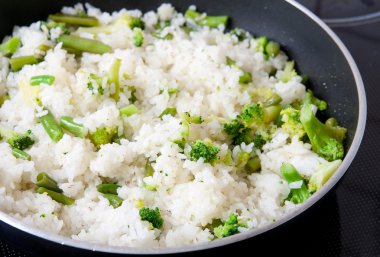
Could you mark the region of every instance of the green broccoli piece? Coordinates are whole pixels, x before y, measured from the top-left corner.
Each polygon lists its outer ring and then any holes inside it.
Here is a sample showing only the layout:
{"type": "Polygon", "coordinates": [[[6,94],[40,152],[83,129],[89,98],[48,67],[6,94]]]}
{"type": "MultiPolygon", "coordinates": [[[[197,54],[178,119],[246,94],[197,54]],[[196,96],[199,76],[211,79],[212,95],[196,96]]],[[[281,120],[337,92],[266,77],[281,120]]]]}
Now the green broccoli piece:
{"type": "Polygon", "coordinates": [[[103,95],[104,93],[104,89],[102,86],[102,77],[99,76],[95,74],[91,73],[88,78],[87,89],[91,91],[94,96],[95,92],[95,88],[97,90],[97,94],[99,95],[103,95]]]}
{"type": "Polygon", "coordinates": [[[240,117],[243,122],[248,125],[249,124],[253,122],[259,122],[263,121],[264,117],[264,110],[262,104],[258,103],[256,103],[249,106],[245,106],[242,111],[239,117],[240,117]]]}
{"type": "Polygon", "coordinates": [[[252,74],[249,72],[247,72],[243,71],[243,73],[239,78],[239,83],[242,84],[248,84],[252,82],[252,74]]]}
{"type": "Polygon", "coordinates": [[[317,106],[318,110],[323,111],[327,109],[327,102],[323,100],[321,100],[315,97],[313,93],[309,88],[307,91],[307,97],[310,102],[311,100],[311,103],[317,106]]]}
{"type": "Polygon", "coordinates": [[[172,107],[169,107],[165,109],[159,116],[159,117],[162,121],[162,118],[166,115],[170,115],[174,117],[177,113],[177,109],[172,107]]]}
{"type": "Polygon", "coordinates": [[[189,124],[193,123],[194,124],[199,124],[203,123],[204,120],[203,119],[201,116],[191,116],[189,112],[185,112],[184,114],[181,114],[182,121],[184,118],[189,124]]]}
{"type": "Polygon", "coordinates": [[[246,31],[244,29],[238,28],[236,28],[230,31],[230,35],[236,36],[236,38],[237,38],[239,42],[243,41],[248,38],[250,38],[250,34],[246,31]]]}
{"type": "Polygon", "coordinates": [[[267,56],[272,57],[276,57],[280,52],[280,46],[277,42],[271,41],[270,41],[266,44],[265,49],[265,54],[266,52],[267,56]]]}
{"type": "Polygon", "coordinates": [[[0,53],[4,56],[10,56],[19,48],[21,43],[20,44],[20,39],[17,37],[13,37],[6,41],[1,44],[0,45],[0,53]]]}
{"type": "Polygon", "coordinates": [[[281,117],[281,121],[283,122],[281,126],[283,130],[292,136],[293,136],[297,135],[299,139],[302,139],[305,135],[306,133],[302,124],[300,120],[300,111],[290,106],[281,111],[280,113],[281,117]]]}
{"type": "Polygon", "coordinates": [[[136,47],[141,47],[143,43],[144,38],[143,35],[142,30],[137,28],[136,30],[135,28],[135,32],[133,36],[133,42],[136,47]]]}
{"type": "Polygon", "coordinates": [[[128,89],[131,93],[131,95],[129,99],[128,100],[133,104],[137,101],[136,92],[137,92],[136,87],[132,86],[129,86],[128,89]]]}
{"type": "Polygon", "coordinates": [[[342,159],[344,155],[344,148],[342,143],[345,137],[347,129],[338,126],[335,120],[328,120],[327,124],[324,124],[318,120],[313,111],[311,105],[312,103],[310,94],[307,94],[305,102],[300,112],[300,120],[311,143],[313,151],[317,153],[328,161],[333,161],[338,159],[342,159]]]}
{"type": "Polygon", "coordinates": [[[286,83],[292,79],[294,77],[298,75],[295,69],[294,70],[295,62],[293,61],[288,61],[290,62],[286,62],[284,69],[279,78],[282,82],[286,83]]]}
{"type": "Polygon", "coordinates": [[[302,176],[301,176],[293,165],[287,163],[282,165],[280,169],[281,173],[285,179],[289,184],[295,182],[302,181],[302,184],[300,188],[293,188],[291,189],[289,194],[287,200],[292,202],[295,204],[299,204],[303,202],[308,199],[311,195],[307,188],[304,180],[302,176]]]}
{"type": "Polygon", "coordinates": [[[15,148],[21,150],[27,149],[29,147],[35,143],[31,130],[27,130],[24,134],[17,133],[9,129],[2,127],[0,127],[0,135],[7,140],[7,143],[13,148],[15,148]]]}
{"type": "Polygon", "coordinates": [[[264,36],[262,36],[256,39],[257,45],[256,51],[257,50],[259,52],[265,53],[265,48],[268,43],[268,39],[264,36]]]}
{"type": "Polygon", "coordinates": [[[191,150],[189,153],[190,159],[194,161],[199,160],[197,159],[203,158],[205,163],[211,163],[217,159],[218,157],[217,155],[219,152],[221,150],[210,142],[199,140],[198,140],[192,144],[191,145],[191,150]]]}
{"type": "Polygon", "coordinates": [[[216,28],[220,25],[222,25],[226,26],[228,22],[229,18],[228,16],[209,16],[203,15],[195,10],[189,9],[185,12],[185,17],[188,19],[192,20],[198,25],[203,26],[207,26],[211,28],[216,28]]]}
{"type": "Polygon", "coordinates": [[[225,123],[223,126],[224,131],[229,135],[235,136],[242,132],[243,128],[244,130],[244,125],[240,123],[241,122],[237,119],[235,119],[229,122],[230,123],[225,123]]]}
{"type": "Polygon", "coordinates": [[[328,180],[335,172],[338,169],[342,162],[342,160],[335,160],[335,161],[320,165],[318,169],[311,177],[308,184],[308,188],[310,192],[315,192],[319,190],[328,180]]]}
{"type": "Polygon", "coordinates": [[[223,224],[216,227],[213,230],[214,235],[218,238],[222,238],[226,237],[239,233],[238,227],[248,227],[244,224],[239,223],[238,216],[235,214],[231,214],[228,220],[224,221],[223,224]]]}
{"type": "Polygon", "coordinates": [[[152,209],[144,207],[139,210],[139,213],[141,220],[150,222],[154,228],[159,229],[161,229],[163,225],[164,221],[162,217],[161,216],[159,208],[157,207],[154,209],[152,209]]]}
{"type": "Polygon", "coordinates": [[[118,128],[116,127],[105,127],[101,128],[97,128],[97,129],[94,133],[90,133],[89,136],[90,141],[93,143],[96,148],[96,149],[100,149],[101,145],[112,143],[114,138],[117,136],[118,132],[118,128]]]}
{"type": "Polygon", "coordinates": [[[129,27],[133,30],[134,28],[138,28],[142,30],[144,30],[145,26],[145,24],[142,20],[141,18],[136,17],[132,17],[129,23],[129,27]]]}

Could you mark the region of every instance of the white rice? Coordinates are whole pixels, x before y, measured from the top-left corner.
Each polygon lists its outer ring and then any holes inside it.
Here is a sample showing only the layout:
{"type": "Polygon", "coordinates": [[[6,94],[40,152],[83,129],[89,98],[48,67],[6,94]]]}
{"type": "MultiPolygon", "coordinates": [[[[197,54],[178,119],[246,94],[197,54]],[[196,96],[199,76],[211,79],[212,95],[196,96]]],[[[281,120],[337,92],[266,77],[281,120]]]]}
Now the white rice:
{"type": "MultiPolygon", "coordinates": [[[[291,189],[299,187],[297,183],[289,186],[279,172],[281,164],[287,162],[293,164],[304,178],[310,177],[324,160],[310,150],[311,146],[279,129],[259,154],[263,171],[245,177],[233,167],[220,163],[213,166],[200,160],[191,162],[171,140],[180,137],[182,126],[180,117],[165,116],[162,121],[158,117],[166,107],[176,107],[179,113],[188,112],[192,115],[201,115],[206,121],[200,125],[191,124],[189,140],[209,138],[221,149],[220,155],[226,154],[228,138],[223,132],[222,120],[235,118],[243,106],[251,102],[249,94],[238,82],[241,70],[225,65],[226,55],[235,60],[239,66],[252,73],[253,81],[248,87],[265,87],[274,89],[282,98],[285,105],[304,98],[305,88],[298,75],[285,84],[267,74],[271,66],[282,70],[288,57],[282,52],[276,57],[265,60],[261,52],[256,51],[256,40],[239,41],[224,33],[223,28],[215,29],[204,28],[188,35],[180,29],[186,19],[169,4],[162,4],[157,11],[142,15],[139,11],[123,10],[109,14],[86,4],[87,13],[98,18],[103,26],[112,23],[122,15],[142,16],[149,32],[158,20],[172,20],[171,25],[162,32],[174,34],[173,40],[157,40],[144,31],[144,43],[142,48],[134,47],[131,40],[134,32],[128,27],[106,34],[95,35],[83,33],[79,36],[94,38],[113,47],[114,52],[102,55],[85,53],[79,60],[64,50],[60,44],[48,51],[42,63],[24,66],[18,73],[8,72],[7,58],[0,57],[0,94],[8,92],[10,97],[0,109],[0,125],[21,132],[31,129],[36,139],[35,144],[27,151],[32,157],[31,161],[15,159],[7,142],[0,143],[0,210],[32,226],[75,239],[111,245],[141,247],[171,247],[210,241],[215,237],[205,226],[215,219],[227,219],[231,213],[237,213],[250,230],[272,222],[294,209],[295,205],[287,201],[283,204],[291,189]],[[57,143],[53,143],[37,119],[46,113],[29,99],[36,97],[58,118],[63,115],[70,115],[92,132],[100,127],[111,126],[123,127],[128,139],[122,139],[120,144],[105,144],[97,151],[88,139],[83,139],[67,134],[57,143]],[[136,86],[137,104],[141,112],[130,117],[120,117],[119,108],[129,105],[130,92],[126,89],[117,103],[108,96],[93,95],[87,88],[89,73],[106,74],[116,57],[121,60],[120,84],[136,86]],[[56,202],[46,195],[34,193],[32,186],[39,172],[46,172],[57,181],[64,194],[77,200],[73,206],[65,206],[56,202]],[[124,200],[121,206],[115,210],[96,189],[102,177],[110,178],[122,185],[117,192],[124,200]],[[148,207],[159,207],[164,221],[163,229],[152,229],[150,222],[140,220],[139,211],[141,204],[148,207]],[[31,76],[49,74],[55,76],[54,86],[42,85],[34,91],[24,91],[31,76]],[[156,171],[152,177],[144,178],[146,159],[154,162],[153,167],[156,171]],[[144,183],[158,186],[156,191],[149,191],[143,187],[144,183]],[[171,96],[166,92],[170,88],[178,88],[179,92],[171,96]],[[128,74],[127,80],[122,74],[128,74]]],[[[13,56],[32,55],[40,45],[52,45],[47,31],[41,31],[39,21],[27,27],[15,27],[13,36],[19,36],[23,44],[13,56]]],[[[232,149],[234,158],[241,152],[251,152],[253,145],[243,144],[232,149]]],[[[79,3],[74,7],[63,7],[63,13],[73,14],[86,9],[79,3]]],[[[53,40],[59,36],[60,31],[54,31],[53,40]]]]}

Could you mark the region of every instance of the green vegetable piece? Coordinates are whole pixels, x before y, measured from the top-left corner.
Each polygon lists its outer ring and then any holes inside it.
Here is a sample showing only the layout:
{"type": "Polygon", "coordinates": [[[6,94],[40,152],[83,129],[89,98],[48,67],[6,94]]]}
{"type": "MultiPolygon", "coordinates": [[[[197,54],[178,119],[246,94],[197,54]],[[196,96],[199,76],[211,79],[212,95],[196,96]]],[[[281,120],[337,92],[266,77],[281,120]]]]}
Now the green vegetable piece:
{"type": "Polygon", "coordinates": [[[158,30],[154,32],[153,31],[152,36],[158,39],[167,40],[171,40],[175,37],[174,36],[172,33],[168,33],[164,36],[162,36],[162,30],[158,30]]]}
{"type": "Polygon", "coordinates": [[[143,43],[144,38],[141,29],[135,29],[135,32],[132,39],[133,39],[133,42],[134,46],[139,47],[141,47],[143,43]]]}
{"type": "Polygon", "coordinates": [[[84,138],[86,135],[86,131],[83,125],[75,122],[73,118],[69,116],[62,116],[60,120],[60,126],[64,129],[68,131],[72,134],[78,137],[84,138]]]}
{"type": "Polygon", "coordinates": [[[249,159],[246,164],[245,166],[246,170],[250,173],[252,173],[260,171],[261,167],[261,161],[259,157],[257,156],[254,157],[249,159]]]}
{"type": "Polygon", "coordinates": [[[57,22],[65,23],[65,24],[81,26],[88,27],[98,26],[100,25],[99,21],[95,17],[85,16],[79,16],[67,15],[59,13],[60,14],[57,14],[49,15],[49,19],[54,21],[57,22]]]}
{"type": "Polygon", "coordinates": [[[111,194],[118,195],[117,190],[120,186],[116,184],[106,183],[102,183],[97,186],[97,191],[104,194],[111,194]]]}
{"type": "Polygon", "coordinates": [[[61,203],[65,205],[70,205],[74,204],[75,200],[71,198],[67,197],[61,193],[56,192],[43,187],[38,187],[36,191],[37,193],[42,194],[46,194],[51,197],[51,198],[57,202],[61,203]]]}
{"type": "Polygon", "coordinates": [[[111,94],[111,96],[116,102],[119,101],[120,97],[120,84],[119,75],[121,64],[121,59],[116,59],[112,65],[110,69],[108,80],[109,83],[114,85],[115,89],[114,88],[114,93],[111,94]]]}
{"type": "Polygon", "coordinates": [[[40,76],[35,76],[31,77],[30,82],[31,85],[34,86],[40,86],[38,85],[43,84],[52,85],[54,83],[55,79],[55,77],[51,75],[38,75],[40,76]]]}
{"type": "Polygon", "coordinates": [[[154,228],[159,229],[161,229],[163,225],[164,221],[162,217],[161,216],[159,208],[157,207],[154,209],[152,209],[144,207],[139,210],[139,214],[141,218],[141,220],[150,222],[154,228]]]}
{"type": "Polygon", "coordinates": [[[214,234],[214,230],[215,228],[220,226],[224,224],[223,223],[221,219],[213,219],[212,222],[206,225],[205,228],[209,229],[210,232],[214,234]]]}
{"type": "Polygon", "coordinates": [[[239,83],[242,84],[248,84],[252,82],[252,74],[249,72],[247,72],[243,71],[243,73],[239,78],[239,83]]]}
{"type": "Polygon", "coordinates": [[[169,88],[168,91],[168,93],[170,96],[177,93],[178,91],[179,93],[179,89],[177,88],[169,88]]]}
{"type": "Polygon", "coordinates": [[[249,33],[243,29],[239,28],[236,28],[232,30],[231,29],[230,34],[236,36],[239,42],[243,41],[248,38],[250,37],[249,33]]]}
{"type": "Polygon", "coordinates": [[[131,93],[131,95],[129,99],[129,101],[133,104],[137,101],[136,92],[137,91],[135,87],[133,86],[129,86],[128,89],[131,93]]]}
{"type": "Polygon", "coordinates": [[[238,227],[239,229],[238,219],[236,214],[231,214],[228,220],[227,220],[222,224],[224,225],[218,225],[220,226],[214,228],[213,232],[216,237],[218,238],[222,238],[226,237],[239,233],[238,227]]]}
{"type": "Polygon", "coordinates": [[[35,143],[31,130],[28,130],[23,134],[16,133],[12,131],[7,131],[6,132],[4,128],[0,129],[0,133],[3,137],[7,138],[7,143],[13,148],[15,148],[21,150],[27,149],[29,147],[35,143]]]}
{"type": "Polygon", "coordinates": [[[91,73],[90,75],[89,73],[89,82],[87,83],[87,87],[91,92],[92,90],[92,94],[96,94],[94,92],[94,90],[96,87],[99,95],[103,95],[104,93],[104,88],[102,86],[102,77],[98,76],[95,74],[91,73]]]}
{"type": "Polygon", "coordinates": [[[280,50],[280,46],[277,42],[271,41],[270,41],[266,44],[265,49],[265,51],[267,55],[271,57],[275,57],[279,54],[280,50]]]}
{"type": "Polygon", "coordinates": [[[8,40],[0,44],[0,54],[1,52],[3,56],[10,56],[14,53],[16,52],[20,45],[20,39],[17,37],[13,37],[8,40]]]}
{"type": "Polygon", "coordinates": [[[155,171],[153,167],[149,161],[148,160],[145,166],[145,172],[144,177],[146,177],[153,176],[153,175],[155,171]]]}
{"type": "Polygon", "coordinates": [[[162,121],[163,116],[168,115],[170,115],[174,117],[177,113],[177,112],[176,108],[174,108],[168,107],[170,108],[166,108],[159,116],[159,117],[162,121]]]}
{"type": "Polygon", "coordinates": [[[300,188],[292,189],[291,188],[290,193],[287,199],[295,204],[299,204],[303,202],[308,199],[311,195],[306,186],[303,178],[298,172],[293,165],[286,163],[281,166],[280,170],[285,179],[289,184],[295,182],[301,181],[303,182],[301,187],[300,188]]]}
{"type": "Polygon", "coordinates": [[[283,130],[292,136],[296,136],[297,135],[299,139],[302,139],[305,135],[306,133],[302,124],[300,120],[300,111],[290,106],[281,111],[281,120],[283,123],[281,126],[283,130]]]}
{"type": "Polygon", "coordinates": [[[323,100],[321,100],[315,97],[313,93],[309,88],[307,91],[307,93],[306,98],[313,104],[317,106],[318,110],[323,111],[327,109],[327,102],[323,100]]]}
{"type": "Polygon", "coordinates": [[[199,124],[203,123],[204,120],[203,120],[201,116],[191,116],[190,113],[186,112],[181,116],[183,116],[183,120],[184,118],[188,123],[199,124]]]}
{"type": "Polygon", "coordinates": [[[300,120],[312,145],[312,150],[317,153],[328,161],[332,161],[344,158],[344,149],[342,143],[345,137],[347,129],[343,128],[331,123],[324,124],[318,120],[313,111],[311,105],[311,97],[310,93],[307,93],[305,101],[300,113],[300,120]]]}
{"type": "Polygon", "coordinates": [[[230,67],[238,67],[236,65],[236,61],[234,61],[234,60],[227,56],[226,59],[226,65],[230,67]]]}
{"type": "Polygon", "coordinates": [[[145,25],[141,18],[137,17],[132,17],[130,21],[129,26],[132,30],[135,28],[140,28],[138,29],[144,30],[145,26],[145,25]]]}
{"type": "Polygon", "coordinates": [[[99,128],[93,133],[89,134],[89,138],[96,148],[96,149],[100,149],[100,146],[104,144],[108,144],[112,142],[115,137],[116,136],[117,136],[118,131],[117,127],[102,127],[104,128],[99,128]]]}
{"type": "Polygon", "coordinates": [[[61,35],[57,40],[57,42],[61,42],[63,47],[65,48],[77,50],[81,52],[88,52],[96,54],[101,54],[108,53],[112,52],[112,48],[110,46],[99,41],[85,38],[82,38],[78,36],[70,35],[61,35]]]}
{"type": "Polygon", "coordinates": [[[294,68],[295,64],[295,62],[293,61],[288,61],[290,62],[286,62],[285,67],[283,71],[283,72],[279,78],[282,82],[286,83],[292,79],[294,77],[298,75],[294,68]]]}
{"type": "Polygon", "coordinates": [[[183,150],[184,150],[186,142],[187,141],[183,138],[179,139],[172,140],[172,142],[176,144],[183,150]]]}
{"type": "Polygon", "coordinates": [[[264,117],[264,111],[263,107],[260,103],[256,103],[249,106],[245,106],[242,111],[240,117],[244,122],[245,124],[249,124],[253,122],[258,122],[263,121],[264,117]]]}
{"type": "Polygon", "coordinates": [[[218,159],[217,153],[218,155],[219,151],[221,150],[210,142],[202,141],[203,140],[198,140],[192,144],[191,145],[191,150],[189,154],[191,160],[196,161],[200,159],[201,158],[203,158],[205,163],[211,163],[217,159],[218,159]]]}
{"type": "Polygon", "coordinates": [[[114,208],[116,209],[116,208],[120,207],[123,201],[123,199],[117,195],[113,194],[103,194],[103,197],[107,199],[108,200],[110,205],[114,208]]]}
{"type": "Polygon", "coordinates": [[[47,111],[49,112],[45,115],[39,118],[39,119],[45,130],[49,136],[54,142],[58,142],[63,136],[64,134],[61,127],[59,125],[56,121],[54,117],[50,111],[47,111]]]}
{"type": "Polygon", "coordinates": [[[329,179],[335,172],[338,169],[342,162],[342,160],[334,160],[336,161],[326,163],[321,165],[318,169],[311,177],[308,184],[308,188],[310,192],[315,192],[319,190],[329,179]]]}
{"type": "Polygon", "coordinates": [[[5,95],[0,96],[0,108],[4,103],[5,101],[10,99],[9,95],[7,94],[3,94],[5,95]]]}
{"type": "Polygon", "coordinates": [[[22,69],[24,65],[31,65],[39,63],[39,60],[34,56],[22,56],[18,57],[15,57],[10,59],[10,63],[12,71],[16,72],[22,69]]]}
{"type": "Polygon", "coordinates": [[[58,187],[57,182],[50,177],[47,173],[43,172],[42,172],[37,175],[37,180],[36,184],[37,186],[45,188],[58,193],[62,193],[63,191],[58,187]]]}
{"type": "Polygon", "coordinates": [[[12,152],[13,156],[19,159],[29,160],[29,161],[31,160],[31,156],[29,154],[22,150],[20,150],[16,148],[12,148],[12,152]]]}
{"type": "Polygon", "coordinates": [[[130,105],[129,105],[120,109],[120,114],[123,115],[127,116],[128,117],[133,115],[139,113],[139,109],[133,104],[132,104],[130,105]]]}
{"type": "Polygon", "coordinates": [[[268,39],[264,36],[262,36],[256,39],[257,45],[257,51],[264,53],[265,53],[265,48],[268,43],[268,39]]]}
{"type": "Polygon", "coordinates": [[[229,18],[228,16],[209,16],[203,15],[200,13],[194,10],[190,9],[188,9],[185,14],[185,17],[192,20],[198,25],[203,26],[207,26],[211,28],[216,28],[220,26],[218,25],[224,25],[226,28],[229,18]]]}

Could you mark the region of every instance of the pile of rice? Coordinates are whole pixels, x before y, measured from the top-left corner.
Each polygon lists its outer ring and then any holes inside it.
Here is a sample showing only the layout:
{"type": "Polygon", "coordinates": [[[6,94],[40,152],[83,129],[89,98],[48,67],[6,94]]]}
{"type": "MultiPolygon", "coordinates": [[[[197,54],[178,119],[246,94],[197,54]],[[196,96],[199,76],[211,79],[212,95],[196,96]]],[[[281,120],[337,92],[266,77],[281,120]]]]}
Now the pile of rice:
{"type": "MultiPolygon", "coordinates": [[[[172,140],[181,137],[182,125],[180,116],[165,115],[162,120],[158,117],[167,107],[175,107],[178,113],[188,112],[192,115],[200,115],[205,121],[201,124],[190,124],[189,142],[207,138],[220,148],[219,156],[226,155],[230,138],[224,133],[222,120],[230,120],[236,117],[244,106],[251,103],[250,95],[238,82],[242,70],[226,65],[227,55],[246,71],[252,72],[253,81],[247,87],[271,87],[282,99],[282,105],[303,99],[306,89],[298,75],[286,83],[268,74],[272,67],[282,70],[288,57],[282,52],[274,58],[265,59],[263,53],[256,50],[257,41],[253,40],[238,42],[237,38],[224,32],[223,26],[213,29],[206,27],[188,34],[180,28],[185,22],[184,16],[168,4],[162,4],[157,11],[143,14],[137,10],[122,10],[110,14],[86,4],[87,14],[98,18],[102,25],[110,24],[125,14],[142,18],[146,25],[143,47],[135,47],[132,42],[133,32],[128,26],[107,34],[80,33],[81,37],[94,38],[111,46],[114,51],[103,55],[86,53],[80,58],[68,53],[60,43],[48,51],[43,61],[35,65],[26,65],[18,72],[9,71],[7,58],[0,56],[0,95],[8,93],[10,97],[0,108],[0,125],[21,133],[31,129],[36,142],[27,152],[32,156],[30,161],[15,158],[9,145],[3,140],[0,144],[0,210],[31,226],[75,239],[108,245],[142,247],[171,247],[210,241],[215,237],[206,226],[215,219],[225,220],[233,213],[238,213],[238,218],[248,226],[239,228],[240,232],[274,222],[280,217],[293,210],[296,205],[286,199],[291,190],[279,171],[284,162],[293,164],[304,178],[309,178],[325,160],[311,150],[311,145],[289,135],[279,128],[259,153],[262,168],[261,172],[248,175],[237,171],[236,167],[219,162],[214,165],[204,163],[203,158],[193,162],[172,140]],[[58,120],[61,115],[72,116],[92,132],[101,127],[117,126],[127,136],[118,143],[102,145],[98,151],[88,139],[79,138],[66,133],[59,142],[53,143],[38,120],[45,110],[34,103],[32,97],[38,97],[43,107],[47,107],[58,120]],[[137,106],[142,111],[129,117],[119,115],[119,109],[130,104],[131,92],[125,89],[117,103],[108,95],[98,96],[88,89],[88,74],[106,74],[116,58],[121,59],[120,84],[126,87],[132,85],[136,88],[137,106]],[[66,195],[75,199],[75,204],[66,206],[56,202],[47,195],[34,193],[33,185],[39,172],[46,172],[55,180],[66,195]],[[113,208],[96,188],[106,177],[119,184],[118,195],[125,200],[119,208],[113,208]],[[140,220],[139,210],[142,206],[159,208],[164,221],[163,229],[153,229],[149,222],[140,220]],[[162,33],[173,33],[173,40],[160,40],[147,33],[159,21],[171,19],[171,23],[162,33]],[[28,90],[30,77],[48,73],[55,76],[54,86],[41,85],[38,89],[28,90]],[[146,160],[150,160],[155,171],[152,177],[144,177],[146,160]],[[146,190],[144,183],[157,185],[157,191],[146,190]],[[176,94],[169,94],[168,89],[179,89],[176,94]]],[[[62,32],[58,29],[49,33],[40,29],[40,21],[25,27],[15,27],[13,34],[21,39],[22,45],[13,56],[34,55],[40,45],[50,45],[62,32]]],[[[239,152],[252,152],[253,144],[242,144],[231,149],[233,158],[237,158],[239,152]]],[[[64,7],[62,13],[75,14],[85,9],[79,4],[74,7],[64,7]]]]}

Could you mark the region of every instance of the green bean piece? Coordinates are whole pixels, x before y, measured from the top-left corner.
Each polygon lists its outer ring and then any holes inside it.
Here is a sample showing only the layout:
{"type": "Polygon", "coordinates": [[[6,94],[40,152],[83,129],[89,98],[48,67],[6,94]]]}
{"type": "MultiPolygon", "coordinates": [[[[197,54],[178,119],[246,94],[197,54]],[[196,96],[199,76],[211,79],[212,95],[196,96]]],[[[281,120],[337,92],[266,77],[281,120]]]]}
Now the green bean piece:
{"type": "Polygon", "coordinates": [[[55,79],[55,77],[51,75],[38,75],[40,76],[35,76],[31,77],[30,82],[31,85],[34,86],[40,86],[38,85],[43,84],[52,85],[54,83],[55,79]]]}
{"type": "Polygon", "coordinates": [[[60,13],[58,14],[49,15],[49,19],[54,21],[57,22],[61,22],[66,24],[82,26],[89,27],[98,26],[100,25],[99,21],[95,17],[85,16],[77,16],[61,14],[60,13]]]}
{"type": "Polygon", "coordinates": [[[177,112],[176,108],[167,108],[160,114],[159,118],[162,120],[163,116],[168,115],[174,116],[178,113],[177,112]]]}
{"type": "Polygon", "coordinates": [[[31,160],[31,156],[29,154],[22,150],[16,148],[12,148],[12,152],[13,156],[19,159],[30,160],[31,160]]]}
{"type": "Polygon", "coordinates": [[[254,157],[249,159],[247,162],[245,167],[249,172],[250,173],[258,172],[260,170],[261,166],[261,161],[258,156],[256,156],[254,157]]]}
{"type": "Polygon", "coordinates": [[[1,44],[0,45],[0,53],[4,54],[2,55],[5,56],[9,56],[13,54],[19,48],[20,44],[20,40],[18,37],[14,37],[1,44]]]}
{"type": "Polygon", "coordinates": [[[244,72],[243,70],[243,74],[239,77],[239,83],[242,84],[248,84],[252,82],[252,74],[249,72],[244,72]]]}
{"type": "Polygon", "coordinates": [[[113,94],[111,94],[111,97],[117,102],[120,98],[120,88],[119,73],[121,65],[121,61],[120,59],[116,59],[112,65],[110,69],[110,70],[108,78],[109,83],[113,83],[115,87],[115,90],[113,94]]]}
{"type": "Polygon", "coordinates": [[[112,52],[112,48],[108,45],[96,40],[94,40],[72,35],[61,35],[57,40],[57,42],[62,42],[63,47],[65,48],[77,50],[83,52],[87,52],[97,54],[102,54],[112,52]]]}
{"type": "Polygon", "coordinates": [[[12,71],[17,71],[21,70],[24,65],[28,65],[37,64],[39,61],[36,57],[31,55],[32,56],[23,56],[11,58],[10,61],[12,71]]]}
{"type": "Polygon", "coordinates": [[[43,187],[38,187],[36,191],[37,193],[41,194],[45,194],[45,193],[49,196],[54,200],[57,202],[61,203],[65,205],[70,205],[74,204],[75,200],[66,196],[61,193],[56,192],[43,187]]]}
{"type": "Polygon", "coordinates": [[[63,191],[58,187],[57,182],[50,177],[47,173],[43,172],[42,172],[37,175],[37,180],[36,184],[37,186],[45,188],[58,193],[62,193],[63,191]]]}
{"type": "Polygon", "coordinates": [[[124,115],[128,117],[133,115],[139,112],[139,110],[134,104],[130,104],[132,105],[129,105],[120,109],[120,114],[124,115]]]}
{"type": "Polygon", "coordinates": [[[124,200],[117,195],[113,194],[103,194],[103,198],[104,197],[109,201],[110,205],[114,207],[114,208],[118,208],[121,205],[123,201],[124,200]]]}
{"type": "Polygon", "coordinates": [[[55,119],[53,115],[52,115],[49,110],[48,113],[40,118],[40,121],[43,126],[45,130],[49,136],[54,142],[58,142],[63,136],[64,133],[63,133],[62,129],[58,124],[55,119]]]}
{"type": "Polygon", "coordinates": [[[81,138],[85,137],[85,130],[83,125],[75,122],[73,118],[69,116],[62,116],[60,120],[60,126],[64,129],[68,131],[74,135],[81,138]]]}
{"type": "Polygon", "coordinates": [[[279,43],[273,41],[269,41],[265,47],[265,52],[271,57],[275,57],[279,54],[280,50],[280,46],[279,43]]]}
{"type": "Polygon", "coordinates": [[[120,186],[116,184],[106,183],[102,183],[104,184],[99,184],[97,187],[97,191],[104,194],[112,194],[117,195],[117,190],[120,186]]]}

